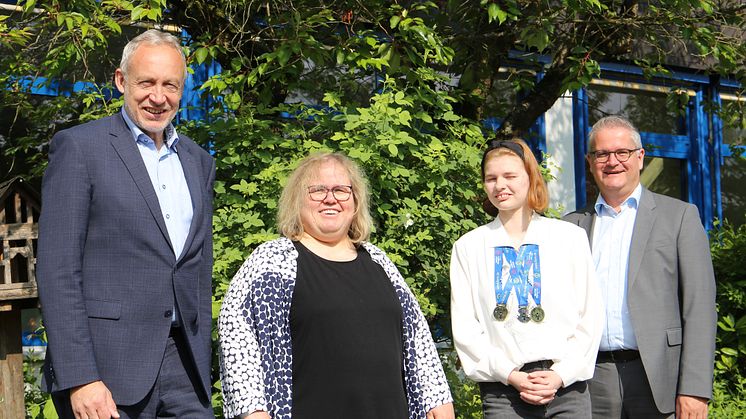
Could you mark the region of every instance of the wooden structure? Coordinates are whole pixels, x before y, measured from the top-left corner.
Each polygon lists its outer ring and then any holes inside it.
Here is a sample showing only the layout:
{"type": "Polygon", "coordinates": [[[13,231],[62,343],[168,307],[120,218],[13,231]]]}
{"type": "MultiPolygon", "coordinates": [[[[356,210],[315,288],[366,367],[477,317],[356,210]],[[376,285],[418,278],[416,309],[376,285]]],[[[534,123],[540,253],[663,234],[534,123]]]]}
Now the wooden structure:
{"type": "Polygon", "coordinates": [[[36,246],[38,235],[38,220],[40,212],[40,198],[37,192],[21,178],[17,177],[0,183],[0,244],[2,252],[0,254],[0,418],[25,418],[23,382],[23,357],[21,341],[21,310],[38,306],[35,272],[36,255],[36,246]]]}

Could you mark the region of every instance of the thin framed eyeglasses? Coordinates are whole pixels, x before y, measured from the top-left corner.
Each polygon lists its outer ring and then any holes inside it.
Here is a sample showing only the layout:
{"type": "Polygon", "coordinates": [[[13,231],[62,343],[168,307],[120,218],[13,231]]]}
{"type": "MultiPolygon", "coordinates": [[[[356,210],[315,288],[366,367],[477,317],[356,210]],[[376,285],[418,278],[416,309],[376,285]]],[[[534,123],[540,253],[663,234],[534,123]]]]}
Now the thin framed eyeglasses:
{"type": "Polygon", "coordinates": [[[619,162],[627,162],[633,153],[641,149],[642,148],[635,148],[633,149],[621,149],[613,151],[608,151],[604,150],[598,151],[591,151],[589,154],[595,162],[602,163],[606,163],[609,159],[613,153],[619,162]]]}
{"type": "Polygon", "coordinates": [[[328,188],[323,185],[313,185],[308,187],[308,192],[311,200],[317,202],[321,202],[325,200],[331,190],[332,195],[336,200],[341,202],[349,200],[352,195],[352,185],[338,185],[328,188]]]}

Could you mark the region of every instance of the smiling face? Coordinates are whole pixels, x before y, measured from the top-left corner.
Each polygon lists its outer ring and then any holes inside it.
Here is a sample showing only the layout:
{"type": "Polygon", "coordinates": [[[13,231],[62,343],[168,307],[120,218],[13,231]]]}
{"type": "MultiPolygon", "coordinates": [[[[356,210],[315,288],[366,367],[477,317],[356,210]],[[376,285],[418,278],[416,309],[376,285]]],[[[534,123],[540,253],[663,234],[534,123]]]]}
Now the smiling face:
{"type": "Polygon", "coordinates": [[[130,60],[126,73],[120,68],[115,71],[115,83],[119,91],[123,93],[125,110],[132,121],[160,146],[163,142],[164,130],[173,119],[178,109],[184,85],[184,60],[179,51],[169,45],[152,45],[142,44],[135,51],[130,60]]]}
{"type": "Polygon", "coordinates": [[[483,186],[489,200],[499,211],[501,218],[509,216],[516,211],[528,208],[529,176],[525,168],[523,160],[514,154],[503,154],[495,157],[488,157],[485,163],[485,169],[483,186]]]}
{"type": "Polygon", "coordinates": [[[348,233],[355,214],[355,198],[354,193],[347,201],[340,201],[334,198],[331,188],[340,185],[351,185],[350,177],[344,167],[332,158],[320,164],[318,173],[310,178],[307,186],[321,185],[330,190],[322,201],[318,202],[312,200],[306,189],[301,214],[301,220],[305,234],[318,241],[333,245],[348,239],[348,233]]]}
{"type": "MultiPolygon", "coordinates": [[[[603,163],[595,161],[591,154],[587,157],[591,172],[599,189],[601,194],[609,205],[616,208],[629,197],[640,182],[640,172],[643,168],[644,154],[644,148],[632,153],[626,162],[620,162],[614,153],[609,155],[609,160],[603,163]]],[[[623,149],[633,149],[637,148],[630,135],[629,130],[623,127],[610,127],[599,130],[596,135],[595,140],[591,147],[591,152],[600,151],[615,151],[623,149]]]]}

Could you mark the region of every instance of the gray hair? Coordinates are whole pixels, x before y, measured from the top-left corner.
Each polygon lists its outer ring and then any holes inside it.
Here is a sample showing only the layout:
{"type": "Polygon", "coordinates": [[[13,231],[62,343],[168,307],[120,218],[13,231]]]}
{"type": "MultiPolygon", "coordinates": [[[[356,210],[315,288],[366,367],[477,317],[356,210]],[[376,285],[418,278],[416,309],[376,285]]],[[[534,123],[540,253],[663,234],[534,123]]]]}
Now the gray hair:
{"type": "Polygon", "coordinates": [[[184,74],[186,78],[186,58],[182,49],[180,40],[172,34],[154,29],[150,29],[137,36],[128,42],[124,48],[119,67],[125,77],[129,69],[129,63],[137,48],[142,45],[149,45],[151,46],[164,45],[172,47],[178,51],[184,61],[184,74]]]}
{"type": "Polygon", "coordinates": [[[630,134],[630,138],[634,143],[636,148],[642,148],[641,136],[635,126],[625,117],[618,115],[611,115],[599,119],[593,126],[589,134],[589,151],[593,149],[594,143],[599,130],[610,128],[622,128],[628,130],[630,134]]]}

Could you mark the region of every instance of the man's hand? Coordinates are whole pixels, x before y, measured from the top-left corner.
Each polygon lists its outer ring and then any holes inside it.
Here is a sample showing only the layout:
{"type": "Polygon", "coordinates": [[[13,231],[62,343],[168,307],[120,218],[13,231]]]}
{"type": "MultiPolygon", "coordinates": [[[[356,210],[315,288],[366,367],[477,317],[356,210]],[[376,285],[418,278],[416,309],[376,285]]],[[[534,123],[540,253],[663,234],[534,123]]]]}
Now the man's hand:
{"type": "Polygon", "coordinates": [[[453,406],[452,402],[435,407],[428,412],[425,419],[455,419],[455,415],[453,406]]]}
{"type": "Polygon", "coordinates": [[[676,399],[676,411],[675,415],[677,419],[707,419],[708,403],[708,399],[694,396],[682,395],[678,395],[676,399]]]}
{"type": "Polygon", "coordinates": [[[96,381],[70,389],[70,398],[73,412],[76,419],[108,419],[112,418],[116,419],[120,418],[116,405],[109,390],[102,381],[96,381]]]}

